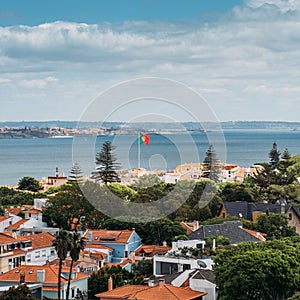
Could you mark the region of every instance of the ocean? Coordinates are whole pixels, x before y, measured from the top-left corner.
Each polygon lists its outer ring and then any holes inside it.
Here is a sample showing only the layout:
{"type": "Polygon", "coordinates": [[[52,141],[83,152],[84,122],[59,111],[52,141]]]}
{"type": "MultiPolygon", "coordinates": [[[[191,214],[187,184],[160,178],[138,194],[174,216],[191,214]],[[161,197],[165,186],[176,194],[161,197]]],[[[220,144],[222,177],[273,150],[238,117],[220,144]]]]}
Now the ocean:
{"type": "MultiPolygon", "coordinates": [[[[300,154],[300,131],[242,130],[224,130],[224,140],[212,133],[195,132],[186,134],[150,134],[150,145],[140,145],[140,166],[149,169],[171,170],[181,163],[202,162],[210,143],[214,145],[220,158],[228,163],[233,163],[247,167],[259,162],[269,161],[268,154],[274,142],[276,142],[281,153],[287,147],[292,155],[300,154]]],[[[87,176],[95,166],[95,154],[100,151],[102,143],[108,140],[116,147],[114,151],[117,160],[123,169],[134,168],[138,167],[138,147],[137,136],[129,135],[121,136],[100,136],[96,138],[90,137],[65,138],[29,139],[0,139],[0,185],[15,185],[23,176],[31,176],[37,179],[54,175],[56,167],[67,176],[73,164],[76,160],[82,167],[87,176]]]]}

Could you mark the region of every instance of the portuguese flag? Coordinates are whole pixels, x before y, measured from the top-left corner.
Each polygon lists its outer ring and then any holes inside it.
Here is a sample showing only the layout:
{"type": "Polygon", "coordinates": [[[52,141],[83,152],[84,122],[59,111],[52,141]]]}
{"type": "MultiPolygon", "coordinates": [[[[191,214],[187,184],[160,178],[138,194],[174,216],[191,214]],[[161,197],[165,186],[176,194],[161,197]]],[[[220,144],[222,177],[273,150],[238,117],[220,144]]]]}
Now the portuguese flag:
{"type": "Polygon", "coordinates": [[[150,136],[146,134],[140,134],[140,144],[148,145],[150,142],[150,136]]]}

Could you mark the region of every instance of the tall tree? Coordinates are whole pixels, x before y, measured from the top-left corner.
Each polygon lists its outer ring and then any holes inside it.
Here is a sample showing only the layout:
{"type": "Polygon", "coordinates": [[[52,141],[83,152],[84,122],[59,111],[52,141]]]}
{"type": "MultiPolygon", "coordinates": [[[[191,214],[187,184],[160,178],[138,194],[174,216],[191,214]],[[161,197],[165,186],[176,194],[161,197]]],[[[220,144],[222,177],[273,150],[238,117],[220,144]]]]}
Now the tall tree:
{"type": "Polygon", "coordinates": [[[24,177],[19,180],[18,187],[19,190],[26,190],[34,192],[38,192],[41,188],[39,184],[39,181],[32,177],[27,176],[25,177],[24,177]]]}
{"type": "Polygon", "coordinates": [[[217,156],[216,152],[213,145],[211,144],[209,147],[209,148],[206,153],[206,155],[203,162],[205,169],[208,171],[210,179],[216,182],[219,182],[219,178],[221,169],[221,165],[220,161],[217,156]]]}
{"type": "Polygon", "coordinates": [[[62,266],[63,262],[66,258],[68,253],[70,250],[70,244],[71,246],[70,239],[70,235],[68,231],[64,230],[60,230],[56,233],[54,241],[53,242],[53,246],[54,246],[57,253],[57,255],[59,259],[58,281],[58,300],[62,299],[61,298],[61,280],[62,266]]]}
{"type": "Polygon", "coordinates": [[[279,240],[257,243],[243,243],[228,250],[219,251],[215,259],[214,273],[216,277],[216,283],[219,289],[219,298],[223,300],[246,300],[250,299],[257,300],[284,300],[294,293],[299,286],[300,280],[299,272],[300,268],[299,254],[299,237],[293,237],[279,240]]]}
{"type": "Polygon", "coordinates": [[[83,174],[82,170],[80,166],[77,162],[75,162],[70,171],[70,174],[68,178],[68,183],[72,184],[74,183],[78,183],[82,181],[83,179],[83,174]]]}
{"type": "Polygon", "coordinates": [[[1,294],[0,299],[10,300],[17,299],[28,300],[32,300],[36,299],[32,297],[32,294],[30,290],[26,284],[22,284],[16,287],[13,286],[11,287],[6,291],[1,294]]]}
{"type": "Polygon", "coordinates": [[[77,261],[79,259],[80,251],[84,250],[86,243],[85,238],[81,237],[79,233],[75,231],[69,233],[70,248],[70,252],[71,262],[69,272],[68,282],[66,294],[66,300],[70,299],[69,298],[70,286],[72,271],[73,267],[73,263],[77,261]]]}
{"type": "Polygon", "coordinates": [[[280,157],[281,153],[278,151],[277,147],[277,143],[275,142],[274,141],[273,146],[269,153],[270,162],[269,163],[272,168],[273,169],[277,168],[277,165],[278,167],[280,161],[280,157]]]}
{"type": "Polygon", "coordinates": [[[102,147],[101,151],[97,153],[96,158],[96,163],[97,167],[96,167],[95,171],[92,172],[92,178],[96,180],[97,181],[101,181],[105,184],[111,183],[114,182],[120,182],[120,179],[117,173],[118,168],[119,170],[119,165],[117,162],[116,157],[113,153],[115,146],[112,145],[110,141],[106,141],[102,146],[102,147]]]}

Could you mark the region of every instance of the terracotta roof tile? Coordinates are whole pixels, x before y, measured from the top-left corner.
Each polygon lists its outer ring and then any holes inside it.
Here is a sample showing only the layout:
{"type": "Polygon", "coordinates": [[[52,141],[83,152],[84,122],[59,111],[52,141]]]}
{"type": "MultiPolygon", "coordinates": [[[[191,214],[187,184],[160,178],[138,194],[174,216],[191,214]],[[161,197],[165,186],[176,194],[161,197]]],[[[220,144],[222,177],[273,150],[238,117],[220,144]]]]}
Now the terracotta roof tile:
{"type": "MultiPolygon", "coordinates": [[[[25,265],[11,270],[5,273],[0,275],[0,281],[20,282],[20,274],[24,274],[25,276],[25,282],[28,283],[36,283],[37,281],[37,270],[44,270],[45,272],[45,279],[44,283],[47,284],[56,284],[58,280],[58,266],[25,266],[25,265]]],[[[87,275],[80,273],[76,272],[76,280],[81,279],[87,277],[87,275]]],[[[62,271],[67,273],[69,272],[69,268],[63,266],[62,271]]],[[[62,277],[62,279],[61,277],[62,283],[66,283],[68,281],[62,277]]]]}
{"type": "Polygon", "coordinates": [[[89,242],[88,238],[90,232],[92,235],[92,242],[95,243],[103,242],[104,243],[123,243],[121,244],[127,243],[134,230],[110,230],[105,229],[101,230],[89,230],[85,232],[84,236],[87,240],[89,242]]]}
{"type": "Polygon", "coordinates": [[[11,218],[11,217],[0,216],[0,222],[2,222],[11,218]]]}
{"type": "Polygon", "coordinates": [[[140,255],[145,254],[151,256],[153,256],[157,254],[162,255],[166,254],[170,249],[171,251],[171,247],[167,246],[153,245],[143,245],[139,247],[135,252],[136,255],[140,255]]]}
{"type": "Polygon", "coordinates": [[[20,227],[22,225],[28,221],[30,219],[24,219],[20,220],[17,222],[7,227],[6,228],[6,229],[13,230],[18,230],[20,227]]]}
{"type": "Polygon", "coordinates": [[[206,293],[194,291],[189,288],[185,288],[175,287],[165,283],[162,287],[158,285],[153,287],[145,286],[133,285],[129,285],[117,288],[110,291],[104,292],[96,295],[96,297],[103,298],[117,298],[117,297],[126,299],[133,298],[147,300],[159,299],[170,300],[189,300],[196,299],[202,296],[206,295],[206,293]]]}

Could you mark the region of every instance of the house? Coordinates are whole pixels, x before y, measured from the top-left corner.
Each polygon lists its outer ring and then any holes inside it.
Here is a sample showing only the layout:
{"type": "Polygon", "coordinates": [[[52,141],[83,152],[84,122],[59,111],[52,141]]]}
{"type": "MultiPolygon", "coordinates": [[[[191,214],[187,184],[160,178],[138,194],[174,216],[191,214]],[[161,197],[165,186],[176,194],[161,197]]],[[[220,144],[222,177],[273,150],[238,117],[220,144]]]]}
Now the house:
{"type": "Polygon", "coordinates": [[[225,218],[229,215],[234,216],[255,222],[257,222],[258,217],[262,214],[267,213],[274,213],[278,214],[282,213],[286,215],[288,219],[288,225],[294,228],[299,235],[300,233],[300,213],[299,209],[288,204],[284,201],[278,201],[274,204],[270,203],[266,203],[256,202],[255,203],[243,201],[237,201],[233,202],[223,202],[220,208],[218,216],[225,218]]]}
{"type": "Polygon", "coordinates": [[[112,256],[112,262],[120,262],[122,258],[128,258],[131,252],[136,251],[142,244],[141,239],[134,229],[130,230],[110,230],[105,229],[101,230],[87,230],[84,234],[85,239],[86,237],[87,243],[87,247],[95,247],[95,245],[100,245],[108,247],[113,249],[112,256]]]}
{"type": "Polygon", "coordinates": [[[14,237],[4,233],[0,233],[0,273],[3,273],[21,265],[25,260],[26,250],[32,247],[31,239],[25,238],[22,240],[18,239],[16,236],[14,237]]]}
{"type": "Polygon", "coordinates": [[[218,236],[222,236],[230,240],[230,244],[235,245],[242,242],[247,242],[251,241],[254,242],[265,241],[264,237],[260,233],[246,230],[242,227],[242,223],[239,221],[225,221],[224,223],[220,224],[209,225],[205,225],[201,226],[198,230],[190,234],[189,237],[190,240],[197,239],[204,240],[205,238],[218,236]]]}
{"type": "Polygon", "coordinates": [[[165,242],[162,246],[158,245],[142,245],[134,252],[132,258],[130,255],[130,259],[131,257],[134,262],[134,260],[151,259],[156,255],[163,255],[167,253],[167,252],[171,250],[171,246],[170,248],[165,242]]]}
{"type": "Polygon", "coordinates": [[[25,236],[20,236],[19,239],[24,240],[30,240],[32,245],[31,248],[27,249],[25,256],[25,264],[28,265],[43,265],[47,263],[48,262],[55,260],[57,258],[57,254],[54,246],[52,246],[52,243],[54,239],[54,236],[47,232],[43,232],[45,233],[36,234],[25,236]]]}
{"type": "MultiPolygon", "coordinates": [[[[49,265],[43,266],[27,266],[23,265],[13,269],[0,275],[0,286],[4,286],[17,285],[21,282],[28,284],[42,283],[43,296],[52,299],[57,299],[57,293],[58,285],[57,287],[58,277],[58,266],[53,266],[49,265]]],[[[70,298],[74,298],[78,292],[82,292],[80,293],[87,292],[88,288],[88,275],[78,272],[73,270],[71,276],[70,294],[70,298]]],[[[62,270],[61,281],[61,298],[64,299],[66,292],[69,273],[69,268],[63,266],[62,270]]]]}
{"type": "Polygon", "coordinates": [[[21,217],[13,215],[8,215],[8,213],[5,213],[5,216],[0,216],[0,232],[4,232],[6,228],[7,227],[11,225],[16,223],[17,222],[22,219],[21,217]]]}
{"type": "Polygon", "coordinates": [[[183,248],[190,249],[199,249],[200,251],[204,249],[205,241],[197,240],[190,240],[184,241],[180,240],[178,241],[172,242],[172,246],[171,250],[164,255],[155,255],[153,258],[153,273],[155,276],[159,276],[177,273],[187,270],[195,269],[199,269],[199,266],[202,266],[206,269],[212,270],[213,262],[211,258],[207,257],[203,257],[193,256],[190,251],[183,251],[183,248]]]}
{"type": "Polygon", "coordinates": [[[215,277],[212,270],[198,269],[190,269],[192,270],[187,270],[183,272],[176,273],[159,277],[160,278],[153,281],[156,282],[160,279],[164,279],[166,283],[170,284],[177,287],[184,287],[188,286],[195,291],[199,291],[207,293],[203,298],[203,300],[216,300],[217,298],[215,279],[215,277]]]}
{"type": "Polygon", "coordinates": [[[4,229],[8,232],[13,232],[17,234],[18,235],[25,235],[38,233],[45,232],[49,232],[53,233],[53,234],[59,230],[58,228],[48,228],[46,223],[41,221],[41,219],[30,218],[28,219],[22,219],[15,223],[9,226],[4,229]]]}
{"type": "Polygon", "coordinates": [[[96,295],[100,300],[104,300],[113,299],[118,300],[125,299],[148,300],[158,299],[169,300],[202,300],[206,293],[202,292],[193,291],[188,287],[183,288],[181,287],[176,287],[165,283],[164,280],[160,280],[159,284],[155,286],[130,285],[126,285],[112,290],[112,284],[109,284],[109,291],[101,293],[96,295]]]}

